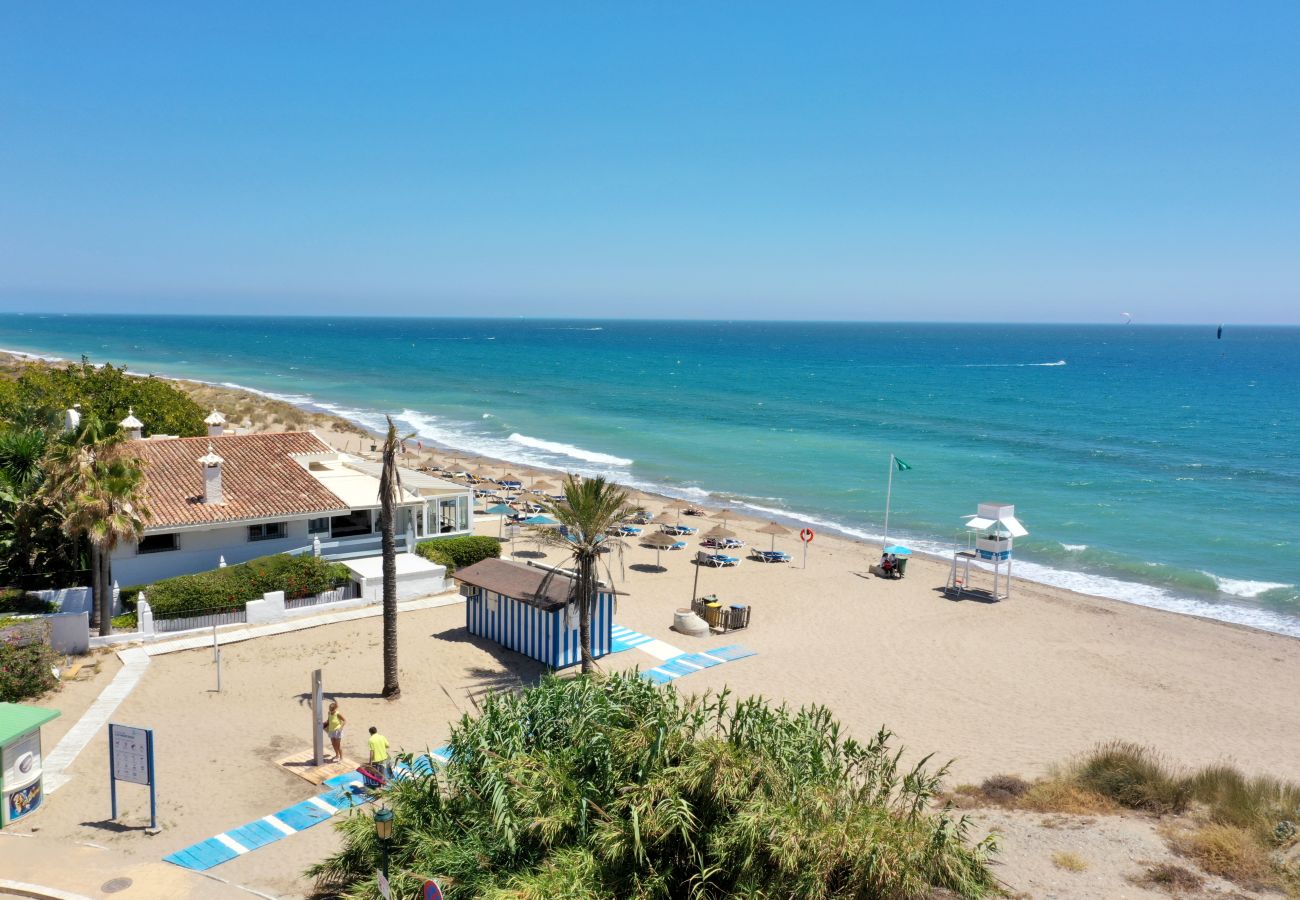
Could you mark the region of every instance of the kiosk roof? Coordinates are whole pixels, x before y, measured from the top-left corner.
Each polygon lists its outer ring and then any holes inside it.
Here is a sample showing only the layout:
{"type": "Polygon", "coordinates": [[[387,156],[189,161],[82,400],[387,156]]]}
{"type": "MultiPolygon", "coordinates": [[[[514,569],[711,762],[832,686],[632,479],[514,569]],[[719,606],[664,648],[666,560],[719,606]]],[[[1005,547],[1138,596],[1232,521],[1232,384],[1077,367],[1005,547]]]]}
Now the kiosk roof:
{"type": "Polygon", "coordinates": [[[0,703],[0,744],[3,744],[52,720],[61,714],[58,710],[41,707],[10,703],[0,703]]]}

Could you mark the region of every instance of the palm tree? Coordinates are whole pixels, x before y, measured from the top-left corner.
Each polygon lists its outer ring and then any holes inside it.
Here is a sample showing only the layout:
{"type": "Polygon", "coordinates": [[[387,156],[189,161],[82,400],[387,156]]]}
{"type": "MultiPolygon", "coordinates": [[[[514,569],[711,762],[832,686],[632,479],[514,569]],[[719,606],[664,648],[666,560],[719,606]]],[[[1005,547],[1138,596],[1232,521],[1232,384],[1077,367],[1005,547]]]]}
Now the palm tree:
{"type": "Polygon", "coordinates": [[[56,444],[51,453],[51,474],[46,486],[48,495],[59,505],[64,531],[71,537],[86,537],[90,544],[92,588],[96,602],[92,610],[92,626],[97,626],[101,636],[112,633],[111,555],[122,541],[139,541],[150,513],[144,502],[144,470],[139,458],[128,452],[120,432],[106,433],[93,419],[78,433],[56,444]]]}
{"type": "Polygon", "coordinates": [[[543,531],[541,538],[568,550],[574,562],[575,580],[575,595],[579,610],[579,633],[581,649],[581,671],[588,674],[594,666],[590,648],[590,621],[596,605],[599,585],[598,565],[601,546],[607,541],[606,532],[627,515],[629,495],[626,490],[600,476],[579,480],[574,475],[567,475],[563,485],[564,501],[545,504],[549,515],[559,522],[565,533],[543,531]]]}
{"type": "Polygon", "coordinates": [[[42,506],[36,496],[40,486],[43,472],[41,464],[46,448],[46,436],[43,431],[12,428],[0,432],[0,573],[13,568],[19,574],[27,574],[21,560],[23,539],[32,533],[31,511],[42,506]]]}
{"type": "Polygon", "coordinates": [[[393,420],[386,415],[388,427],[382,450],[382,466],[379,488],[381,508],[382,597],[383,665],[384,670],[382,696],[390,700],[400,697],[397,654],[397,589],[396,576],[395,507],[401,495],[401,480],[397,462],[397,456],[404,440],[412,436],[399,437],[393,420]]]}

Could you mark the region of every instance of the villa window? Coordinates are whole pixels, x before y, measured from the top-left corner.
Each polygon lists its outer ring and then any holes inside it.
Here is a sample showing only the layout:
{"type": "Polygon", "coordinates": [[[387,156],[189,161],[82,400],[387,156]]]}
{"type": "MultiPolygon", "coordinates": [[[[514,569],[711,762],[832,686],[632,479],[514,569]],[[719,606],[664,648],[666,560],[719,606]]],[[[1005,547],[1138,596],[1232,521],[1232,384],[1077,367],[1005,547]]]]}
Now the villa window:
{"type": "Polygon", "coordinates": [[[308,520],[308,535],[325,534],[329,534],[330,530],[330,517],[321,517],[308,520]]]}
{"type": "Polygon", "coordinates": [[[372,531],[370,510],[363,509],[353,511],[345,515],[332,517],[330,521],[331,533],[334,538],[341,538],[367,535],[372,531]]]}
{"type": "Polygon", "coordinates": [[[253,542],[280,539],[287,536],[287,524],[283,522],[275,522],[249,526],[248,531],[248,541],[253,542]]]}
{"type": "Polygon", "coordinates": [[[140,554],[173,551],[178,549],[177,534],[157,534],[144,536],[139,540],[136,552],[140,554]]]}

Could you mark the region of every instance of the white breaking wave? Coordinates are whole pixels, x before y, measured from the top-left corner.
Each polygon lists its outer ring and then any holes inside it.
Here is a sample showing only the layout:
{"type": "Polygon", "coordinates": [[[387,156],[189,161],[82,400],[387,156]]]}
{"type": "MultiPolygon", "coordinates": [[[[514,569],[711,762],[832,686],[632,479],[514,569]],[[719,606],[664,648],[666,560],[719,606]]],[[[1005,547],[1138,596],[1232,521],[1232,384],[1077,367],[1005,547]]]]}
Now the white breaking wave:
{"type": "Polygon", "coordinates": [[[1062,546],[1066,551],[1073,552],[1080,552],[1088,550],[1088,545],[1084,544],[1062,544],[1062,546]]]}
{"type": "Polygon", "coordinates": [[[508,438],[510,442],[524,446],[570,457],[599,465],[606,465],[623,467],[633,465],[633,460],[589,450],[563,443],[549,441],[513,432],[508,438]]]}
{"type": "Polygon", "coordinates": [[[1292,585],[1260,581],[1240,580],[1217,576],[1209,572],[1203,572],[1213,579],[1218,590],[1222,593],[1241,598],[1253,598],[1272,590],[1292,587],[1292,585]]]}
{"type": "Polygon", "coordinates": [[[1050,367],[1067,366],[1067,361],[1063,359],[1052,362],[1028,363],[1007,363],[963,364],[958,367],[973,368],[1002,367],[1050,367]]]}

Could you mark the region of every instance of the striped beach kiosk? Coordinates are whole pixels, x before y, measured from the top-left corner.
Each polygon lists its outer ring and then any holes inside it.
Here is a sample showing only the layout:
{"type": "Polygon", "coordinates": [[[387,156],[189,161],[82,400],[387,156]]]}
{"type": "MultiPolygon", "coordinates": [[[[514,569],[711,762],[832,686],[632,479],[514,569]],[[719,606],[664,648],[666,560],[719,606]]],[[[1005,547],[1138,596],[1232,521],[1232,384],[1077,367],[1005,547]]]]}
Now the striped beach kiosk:
{"type": "MultiPolygon", "coordinates": [[[[490,557],[453,573],[461,594],[466,597],[467,630],[472,634],[484,637],[556,669],[581,662],[578,609],[573,595],[573,580],[567,575],[490,557]]],[[[600,589],[591,623],[591,652],[594,659],[610,653],[616,600],[613,589],[600,589]]]]}

